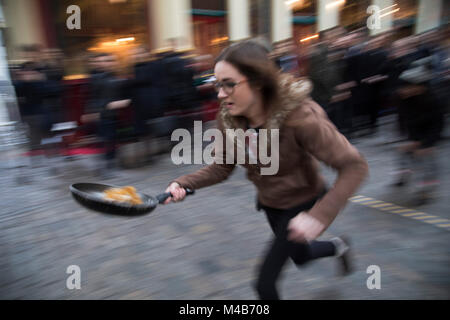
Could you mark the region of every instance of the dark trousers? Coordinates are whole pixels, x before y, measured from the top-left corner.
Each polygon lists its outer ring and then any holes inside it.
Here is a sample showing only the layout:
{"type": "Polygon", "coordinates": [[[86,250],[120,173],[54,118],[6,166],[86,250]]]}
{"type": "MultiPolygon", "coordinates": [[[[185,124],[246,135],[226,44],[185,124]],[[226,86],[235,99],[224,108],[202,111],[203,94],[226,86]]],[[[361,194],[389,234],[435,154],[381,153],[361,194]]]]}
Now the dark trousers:
{"type": "Polygon", "coordinates": [[[36,115],[24,116],[23,117],[24,122],[28,125],[28,130],[29,146],[30,150],[36,150],[40,148],[41,146],[41,140],[45,137],[44,122],[44,116],[40,114],[36,115]]]}
{"type": "Polygon", "coordinates": [[[117,142],[117,136],[116,132],[118,124],[117,119],[113,118],[104,118],[100,120],[99,127],[99,134],[102,138],[103,142],[103,145],[105,149],[105,160],[109,161],[115,159],[115,150],[117,142]]]}
{"type": "Polygon", "coordinates": [[[370,84],[361,84],[361,91],[363,102],[362,100],[362,105],[365,114],[368,118],[368,126],[371,128],[375,128],[377,125],[378,116],[380,108],[380,103],[381,103],[379,86],[376,84],[368,85],[370,84]]]}
{"type": "Polygon", "coordinates": [[[347,133],[352,131],[353,105],[352,107],[351,99],[347,99],[343,101],[337,102],[331,104],[331,111],[328,115],[330,119],[337,128],[341,133],[347,133]]]}
{"type": "Polygon", "coordinates": [[[312,208],[317,199],[293,208],[284,210],[269,208],[262,205],[258,206],[265,211],[269,223],[275,235],[270,245],[260,269],[256,285],[256,290],[260,299],[265,300],[279,300],[280,298],[276,287],[276,283],[287,260],[291,258],[296,265],[300,266],[312,260],[323,257],[327,257],[335,255],[335,245],[330,241],[314,241],[301,243],[293,242],[287,240],[288,232],[287,227],[290,220],[302,211],[306,211],[312,208]]]}

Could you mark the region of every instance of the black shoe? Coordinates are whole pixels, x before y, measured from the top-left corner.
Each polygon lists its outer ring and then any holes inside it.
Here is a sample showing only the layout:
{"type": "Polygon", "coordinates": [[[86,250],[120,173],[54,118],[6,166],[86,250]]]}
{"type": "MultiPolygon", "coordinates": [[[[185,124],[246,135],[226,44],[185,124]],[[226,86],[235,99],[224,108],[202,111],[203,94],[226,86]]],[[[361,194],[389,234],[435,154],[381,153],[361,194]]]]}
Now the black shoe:
{"type": "Polygon", "coordinates": [[[398,180],[393,183],[392,186],[397,187],[401,187],[405,186],[410,182],[411,178],[411,172],[407,171],[409,172],[404,172],[399,174],[398,179],[398,180]]]}
{"type": "Polygon", "coordinates": [[[416,206],[422,206],[430,203],[433,199],[434,198],[432,193],[429,191],[420,191],[418,192],[417,192],[413,201],[413,205],[416,206]]]}
{"type": "Polygon", "coordinates": [[[341,276],[347,276],[353,272],[352,257],[351,258],[350,242],[347,237],[337,237],[330,240],[335,244],[336,250],[336,256],[338,260],[339,264],[338,274],[341,276]]]}
{"type": "Polygon", "coordinates": [[[402,187],[406,185],[407,183],[407,181],[406,180],[401,178],[402,179],[400,179],[392,184],[394,185],[392,186],[397,187],[402,187]]]}

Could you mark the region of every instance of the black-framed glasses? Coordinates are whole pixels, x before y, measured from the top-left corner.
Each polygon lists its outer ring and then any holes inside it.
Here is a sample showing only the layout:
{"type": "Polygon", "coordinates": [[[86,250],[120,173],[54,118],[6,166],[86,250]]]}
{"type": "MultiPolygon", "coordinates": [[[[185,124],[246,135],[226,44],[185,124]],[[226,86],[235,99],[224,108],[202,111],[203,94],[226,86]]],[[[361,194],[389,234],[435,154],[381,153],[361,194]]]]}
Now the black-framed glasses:
{"type": "Polygon", "coordinates": [[[233,94],[235,87],[240,84],[249,81],[247,80],[243,80],[236,82],[235,82],[231,80],[227,80],[225,81],[218,81],[214,82],[214,86],[216,91],[219,92],[221,88],[222,88],[225,94],[229,95],[233,94]]]}

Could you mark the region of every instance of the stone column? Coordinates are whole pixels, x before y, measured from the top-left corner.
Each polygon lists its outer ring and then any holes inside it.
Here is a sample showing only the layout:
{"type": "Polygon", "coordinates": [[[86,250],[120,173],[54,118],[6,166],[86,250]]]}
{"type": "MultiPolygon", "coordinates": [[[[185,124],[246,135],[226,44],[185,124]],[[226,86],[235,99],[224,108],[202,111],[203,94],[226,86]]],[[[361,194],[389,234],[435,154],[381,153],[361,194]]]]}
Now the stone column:
{"type": "Polygon", "coordinates": [[[325,30],[338,26],[339,22],[339,12],[341,4],[344,3],[336,0],[318,0],[318,15],[317,32],[325,30]]]}
{"type": "Polygon", "coordinates": [[[37,44],[45,46],[46,40],[41,19],[39,4],[37,0],[5,0],[3,3],[3,11],[8,37],[8,53],[10,59],[16,59],[20,58],[18,50],[22,45],[33,45],[37,44]]]}
{"type": "Polygon", "coordinates": [[[148,0],[149,15],[151,28],[151,37],[153,49],[159,49],[167,47],[173,47],[176,49],[189,48],[193,47],[193,39],[192,20],[190,0],[148,0]]]}
{"type": "Polygon", "coordinates": [[[4,12],[3,14],[2,2],[0,2],[0,84],[0,124],[4,124],[10,121],[19,121],[20,117],[15,92],[11,82],[8,65],[7,59],[7,55],[5,46],[4,41],[4,27],[6,26],[4,12]]]}
{"type": "Polygon", "coordinates": [[[251,36],[250,32],[249,15],[249,5],[248,0],[227,0],[227,17],[229,40],[232,41],[237,41],[249,38],[251,36]]]}
{"type": "Polygon", "coordinates": [[[415,32],[416,34],[424,32],[435,28],[440,26],[441,22],[442,10],[443,0],[420,0],[415,28],[415,32]]]}
{"type": "Polygon", "coordinates": [[[272,33],[271,31],[272,37],[272,43],[274,43],[292,38],[293,32],[292,30],[293,26],[292,27],[293,22],[292,11],[289,5],[284,2],[286,1],[278,0],[272,0],[272,33]]]}

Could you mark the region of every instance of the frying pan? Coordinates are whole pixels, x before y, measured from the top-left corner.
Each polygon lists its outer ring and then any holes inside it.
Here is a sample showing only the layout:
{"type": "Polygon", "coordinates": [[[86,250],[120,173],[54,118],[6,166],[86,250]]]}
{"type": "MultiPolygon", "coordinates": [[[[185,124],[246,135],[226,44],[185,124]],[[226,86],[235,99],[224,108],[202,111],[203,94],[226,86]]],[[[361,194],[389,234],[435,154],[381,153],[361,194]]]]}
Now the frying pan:
{"type": "MultiPolygon", "coordinates": [[[[117,186],[93,183],[75,183],[70,186],[70,190],[72,195],[77,202],[88,209],[103,213],[122,216],[137,216],[149,213],[155,209],[157,205],[164,202],[168,198],[172,196],[169,192],[160,194],[155,197],[145,194],[137,192],[143,203],[136,205],[104,199],[104,195],[103,192],[111,188],[117,188],[117,186]]],[[[194,190],[188,189],[186,187],[186,195],[194,194],[194,190]]]]}

